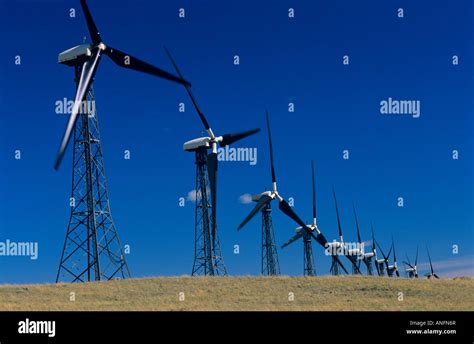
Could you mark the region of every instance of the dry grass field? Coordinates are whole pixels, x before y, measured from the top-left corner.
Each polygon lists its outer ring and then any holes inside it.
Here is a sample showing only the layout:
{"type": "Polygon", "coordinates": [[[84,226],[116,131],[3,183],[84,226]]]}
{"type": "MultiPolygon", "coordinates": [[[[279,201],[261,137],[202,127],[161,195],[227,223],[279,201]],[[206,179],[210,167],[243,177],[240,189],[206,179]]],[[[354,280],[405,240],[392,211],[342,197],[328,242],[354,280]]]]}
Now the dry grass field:
{"type": "Polygon", "coordinates": [[[171,277],[149,278],[79,284],[15,285],[0,285],[0,310],[102,310],[205,311],[338,311],[363,310],[367,311],[380,310],[474,310],[474,279],[470,278],[444,279],[440,280],[362,277],[358,276],[289,277],[171,277]],[[70,300],[75,295],[75,301],[70,300]]]}

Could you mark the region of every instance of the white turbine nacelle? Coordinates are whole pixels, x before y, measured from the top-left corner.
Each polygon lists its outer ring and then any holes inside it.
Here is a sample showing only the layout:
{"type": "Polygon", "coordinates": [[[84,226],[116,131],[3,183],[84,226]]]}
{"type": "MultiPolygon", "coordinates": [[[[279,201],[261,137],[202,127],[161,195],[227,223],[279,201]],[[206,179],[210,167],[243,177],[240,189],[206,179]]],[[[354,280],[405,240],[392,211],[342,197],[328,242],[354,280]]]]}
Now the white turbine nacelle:
{"type": "Polygon", "coordinates": [[[201,137],[185,142],[182,148],[186,151],[195,151],[200,148],[206,148],[206,149],[211,147],[211,141],[212,141],[210,137],[201,137]]]}
{"type": "Polygon", "coordinates": [[[364,258],[370,258],[375,256],[375,253],[373,252],[367,252],[369,253],[364,253],[364,258]]]}
{"type": "MultiPolygon", "coordinates": [[[[305,226],[308,228],[312,231],[317,230],[319,232],[317,229],[317,228],[318,227],[313,224],[309,224],[305,226]]],[[[295,231],[296,233],[300,233],[303,229],[303,227],[301,226],[297,227],[296,226],[295,231]]]]}
{"type": "Polygon", "coordinates": [[[261,199],[261,197],[265,195],[266,196],[271,197],[273,199],[275,198],[275,194],[271,191],[266,191],[259,194],[251,196],[252,201],[257,202],[261,199]]]}
{"type": "Polygon", "coordinates": [[[380,264],[384,264],[385,262],[385,260],[383,259],[377,259],[377,263],[380,264]]]}
{"type": "Polygon", "coordinates": [[[88,44],[83,44],[74,47],[62,52],[58,56],[58,62],[65,65],[72,66],[81,65],[86,59],[92,55],[92,51],[91,50],[92,46],[88,44]]]}

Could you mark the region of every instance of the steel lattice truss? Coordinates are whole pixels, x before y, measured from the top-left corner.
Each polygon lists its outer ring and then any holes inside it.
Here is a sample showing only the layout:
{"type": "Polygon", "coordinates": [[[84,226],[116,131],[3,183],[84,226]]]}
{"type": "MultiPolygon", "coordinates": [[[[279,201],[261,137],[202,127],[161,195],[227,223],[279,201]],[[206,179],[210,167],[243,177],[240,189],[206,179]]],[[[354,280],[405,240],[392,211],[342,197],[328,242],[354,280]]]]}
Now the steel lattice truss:
{"type": "Polygon", "coordinates": [[[93,104],[95,99],[92,86],[87,95],[87,109],[81,113],[74,130],[73,170],[71,204],[71,214],[56,282],[78,282],[104,280],[109,280],[113,278],[125,278],[130,276],[124,253],[111,214],[100,137],[98,118],[93,104]]]}
{"type": "Polygon", "coordinates": [[[212,221],[216,220],[211,217],[211,202],[209,202],[208,176],[206,163],[207,153],[207,149],[198,149],[196,152],[196,196],[195,222],[195,254],[192,275],[227,275],[227,273],[221,251],[219,238],[216,231],[215,238],[211,236],[212,221]]]}

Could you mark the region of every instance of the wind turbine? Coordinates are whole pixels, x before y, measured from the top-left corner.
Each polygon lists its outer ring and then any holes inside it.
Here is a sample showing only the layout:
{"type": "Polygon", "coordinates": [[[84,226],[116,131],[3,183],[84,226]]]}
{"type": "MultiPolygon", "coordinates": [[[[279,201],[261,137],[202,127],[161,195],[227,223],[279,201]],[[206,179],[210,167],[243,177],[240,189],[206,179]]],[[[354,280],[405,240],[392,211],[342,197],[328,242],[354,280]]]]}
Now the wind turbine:
{"type": "Polygon", "coordinates": [[[59,62],[66,65],[73,66],[81,66],[80,77],[78,81],[74,104],[55,160],[54,168],[57,170],[60,165],[80,111],[82,103],[86,97],[89,89],[92,83],[102,55],[103,54],[111,58],[113,62],[122,67],[142,72],[172,81],[188,86],[191,86],[188,82],[146,62],[105,44],[102,39],[85,0],[80,0],[83,9],[89,32],[92,39],[92,44],[84,44],[74,47],[63,52],[59,56],[59,62]]]}
{"type": "Polygon", "coordinates": [[[94,106],[83,106],[96,103],[92,83],[102,55],[108,56],[119,66],[149,74],[182,84],[188,84],[186,81],[134,57],[104,44],[85,0],[80,0],[93,44],[82,44],[60,53],[58,59],[60,63],[74,68],[76,88],[75,101],[55,159],[54,168],[58,171],[70,138],[74,136],[72,163],[73,167],[72,176],[71,207],[69,223],[55,282],[63,281],[80,282],[96,280],[108,280],[116,278],[128,278],[130,274],[123,249],[111,214],[99,127],[98,116],[94,106]]]}
{"type": "Polygon", "coordinates": [[[328,243],[327,251],[332,257],[332,263],[330,271],[334,275],[339,275],[339,268],[340,264],[338,262],[335,258],[341,253],[351,262],[354,275],[355,274],[361,274],[358,264],[358,260],[356,256],[351,255],[344,242],[337,201],[336,194],[333,186],[332,191],[335,204],[337,218],[339,238],[339,241],[334,240],[328,243]]]}
{"type": "Polygon", "coordinates": [[[376,259],[376,264],[378,267],[379,276],[384,276],[384,270],[386,267],[387,271],[387,273],[390,277],[389,273],[389,269],[388,271],[389,266],[388,262],[393,246],[392,244],[391,246],[387,256],[385,255],[381,247],[377,241],[377,246],[379,249],[383,257],[383,259],[376,259]]]}
{"type": "Polygon", "coordinates": [[[408,277],[411,278],[418,278],[417,268],[418,252],[418,247],[417,247],[415,260],[414,265],[412,265],[408,256],[409,255],[406,256],[407,260],[402,262],[406,265],[405,271],[408,277]]]}
{"type": "MultiPolygon", "coordinates": [[[[197,170],[196,177],[197,183],[196,190],[199,200],[196,201],[196,214],[202,213],[196,216],[196,247],[201,247],[195,251],[195,261],[192,274],[214,275],[220,269],[225,270],[220,254],[220,246],[218,242],[217,225],[217,196],[218,146],[225,147],[260,131],[260,129],[254,129],[241,132],[225,134],[221,136],[216,136],[210,126],[209,123],[201,110],[188,84],[183,84],[203,125],[207,132],[208,136],[194,139],[186,142],[183,146],[184,150],[195,153],[197,170]],[[211,218],[208,219],[207,207],[209,207],[207,193],[207,180],[208,178],[210,189],[211,207],[211,218]],[[208,155],[208,150],[212,150],[208,155]],[[216,263],[216,259],[221,261],[216,263]]],[[[165,46],[165,50],[179,77],[183,80],[183,75],[169,50],[165,46]]]]}
{"type": "Polygon", "coordinates": [[[439,277],[434,271],[430,255],[428,248],[427,246],[427,252],[430,264],[430,273],[425,274],[425,276],[429,279],[433,277],[437,279],[439,279],[439,277]]]}
{"type": "Polygon", "coordinates": [[[387,272],[390,278],[391,277],[392,277],[394,273],[395,273],[397,277],[400,277],[399,271],[398,270],[396,254],[395,245],[393,238],[392,236],[392,246],[393,250],[394,262],[392,265],[387,265],[387,272]]]}
{"type": "MultiPolygon", "coordinates": [[[[271,218],[271,201],[278,200],[278,207],[280,211],[297,223],[316,240],[324,246],[327,241],[320,233],[317,237],[309,227],[304,223],[287,202],[280,194],[277,189],[277,183],[275,173],[272,140],[268,111],[266,111],[266,120],[268,135],[270,155],[270,161],[272,185],[272,190],[266,191],[252,196],[252,200],[257,203],[253,209],[238,227],[238,230],[242,229],[259,211],[262,211],[262,246],[266,248],[267,255],[262,254],[262,273],[270,275],[279,273],[278,258],[272,227],[268,226],[268,218],[271,218]],[[265,237],[270,238],[270,240],[265,241],[265,237]],[[265,260],[267,264],[264,264],[265,260]]],[[[263,253],[266,253],[264,248],[263,253]]]]}
{"type": "MultiPolygon", "coordinates": [[[[296,234],[281,246],[282,249],[293,243],[303,237],[304,247],[304,273],[309,275],[311,261],[309,258],[312,254],[311,237],[320,245],[326,250],[329,246],[328,242],[317,226],[316,215],[316,190],[314,174],[314,163],[315,162],[311,161],[312,183],[313,189],[312,187],[313,213],[313,223],[305,226],[300,226],[296,228],[296,234]]],[[[338,256],[333,256],[334,264],[335,264],[347,273],[348,272],[340,260],[338,256]]]]}
{"type": "MultiPolygon", "coordinates": [[[[349,250],[349,254],[356,257],[358,260],[358,262],[363,261],[367,268],[367,275],[373,275],[372,264],[372,258],[376,255],[375,250],[375,244],[373,241],[372,248],[372,252],[366,252],[361,249],[362,245],[361,237],[360,232],[357,215],[354,203],[353,204],[353,210],[354,214],[357,233],[358,245],[357,249],[349,250]]],[[[360,263],[358,263],[358,267],[360,268],[360,263]]],[[[371,239],[374,241],[374,238],[371,239]]]]}

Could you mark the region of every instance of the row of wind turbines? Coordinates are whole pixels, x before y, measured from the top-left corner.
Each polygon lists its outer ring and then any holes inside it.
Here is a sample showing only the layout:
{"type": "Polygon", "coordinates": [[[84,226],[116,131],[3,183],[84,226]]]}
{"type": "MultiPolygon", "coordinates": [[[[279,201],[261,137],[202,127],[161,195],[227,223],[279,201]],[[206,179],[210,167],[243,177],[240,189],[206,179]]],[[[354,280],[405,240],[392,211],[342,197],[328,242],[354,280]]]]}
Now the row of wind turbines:
{"type": "MultiPolygon", "coordinates": [[[[214,275],[227,273],[223,262],[218,235],[217,200],[218,147],[229,146],[261,130],[257,129],[221,135],[215,134],[191,91],[191,84],[185,80],[169,50],[165,50],[176,71],[175,75],[112,47],[104,43],[85,0],[80,0],[92,43],[78,45],[59,54],[59,63],[74,68],[76,86],[75,101],[64,132],[54,164],[55,171],[59,169],[69,142],[73,138],[73,179],[71,196],[77,203],[71,207],[71,215],[56,280],[78,282],[131,277],[121,243],[111,215],[102,151],[97,113],[84,110],[83,101],[96,101],[92,86],[102,55],[107,56],[118,66],[147,74],[183,85],[208,135],[190,140],[183,144],[184,151],[194,153],[196,157],[196,192],[200,196],[196,206],[195,235],[195,256],[192,274],[214,275]]],[[[272,202],[276,200],[280,211],[298,224],[295,235],[284,244],[283,248],[300,239],[304,241],[304,275],[316,275],[312,249],[312,240],[323,247],[332,260],[331,273],[338,276],[341,271],[348,273],[341,260],[345,257],[350,263],[354,274],[361,274],[361,262],[365,263],[368,275],[373,275],[373,262],[380,277],[386,271],[388,276],[399,276],[393,240],[388,255],[384,254],[372,231],[372,252],[363,251],[356,212],[354,207],[359,247],[351,248],[343,239],[336,193],[332,189],[336,209],[339,239],[329,243],[317,225],[314,166],[312,162],[313,223],[305,224],[277,189],[269,114],[266,110],[266,122],[269,146],[272,189],[251,197],[256,206],[238,227],[240,231],[259,211],[262,216],[262,275],[278,275],[280,272],[272,218],[272,202]],[[393,249],[393,265],[388,263],[393,249]],[[383,258],[378,258],[377,246],[383,258]]],[[[413,266],[408,259],[405,263],[408,277],[417,277],[417,257],[413,266]]],[[[426,276],[439,278],[434,272],[430,258],[431,273],[426,276]]]]}

